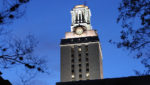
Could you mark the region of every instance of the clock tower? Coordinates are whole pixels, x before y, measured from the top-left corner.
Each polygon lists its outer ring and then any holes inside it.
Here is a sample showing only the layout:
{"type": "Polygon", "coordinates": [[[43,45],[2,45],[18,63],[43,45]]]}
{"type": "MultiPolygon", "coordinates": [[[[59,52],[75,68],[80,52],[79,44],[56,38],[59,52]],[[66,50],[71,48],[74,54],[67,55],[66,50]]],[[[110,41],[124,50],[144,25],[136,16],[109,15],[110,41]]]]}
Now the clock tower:
{"type": "Polygon", "coordinates": [[[61,82],[76,81],[84,80],[103,79],[103,75],[102,60],[102,54],[101,47],[98,36],[97,31],[92,29],[91,22],[90,24],[91,13],[89,8],[87,7],[89,6],[81,5],[76,5],[71,11],[72,19],[71,32],[66,32],[65,37],[66,38],[61,39],[60,48],[61,48],[60,53],[61,51],[61,82]]]}

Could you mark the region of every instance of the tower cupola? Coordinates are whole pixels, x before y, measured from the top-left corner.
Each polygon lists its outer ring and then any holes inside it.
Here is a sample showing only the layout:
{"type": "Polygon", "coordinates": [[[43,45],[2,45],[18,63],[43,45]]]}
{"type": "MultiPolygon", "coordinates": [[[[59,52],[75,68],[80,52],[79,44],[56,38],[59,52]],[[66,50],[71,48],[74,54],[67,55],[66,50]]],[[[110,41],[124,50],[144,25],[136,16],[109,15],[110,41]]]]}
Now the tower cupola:
{"type": "Polygon", "coordinates": [[[78,5],[74,7],[71,12],[72,18],[71,32],[72,31],[73,31],[75,27],[80,26],[78,25],[83,26],[87,29],[85,30],[91,30],[92,28],[90,23],[91,13],[89,8],[87,7],[89,6],[82,5],[78,5]]]}

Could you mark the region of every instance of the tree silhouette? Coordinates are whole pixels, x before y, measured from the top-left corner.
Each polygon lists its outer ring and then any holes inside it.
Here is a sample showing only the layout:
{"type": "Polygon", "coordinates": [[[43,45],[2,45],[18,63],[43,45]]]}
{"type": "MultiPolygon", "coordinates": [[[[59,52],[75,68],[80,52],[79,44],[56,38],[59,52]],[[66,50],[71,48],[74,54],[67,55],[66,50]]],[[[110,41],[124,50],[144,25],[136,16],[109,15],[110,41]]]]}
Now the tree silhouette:
{"type": "Polygon", "coordinates": [[[20,19],[25,13],[26,4],[29,3],[30,0],[2,0],[3,4],[2,4],[3,9],[0,10],[0,72],[1,74],[1,69],[6,69],[12,67],[20,66],[24,66],[26,70],[29,70],[23,73],[26,73],[23,75],[18,75],[23,85],[27,85],[31,79],[35,77],[36,76],[35,73],[39,72],[46,73],[47,68],[46,67],[46,62],[44,59],[34,55],[34,51],[37,46],[38,42],[34,36],[33,35],[29,35],[24,38],[20,39],[21,38],[11,37],[13,36],[12,34],[10,38],[6,35],[12,33],[6,29],[5,26],[10,25],[17,19],[20,19]]]}
{"type": "MultiPolygon", "coordinates": [[[[123,28],[121,32],[120,38],[121,40],[120,42],[116,42],[118,48],[126,48],[126,49],[136,53],[136,56],[134,56],[138,59],[141,59],[141,63],[145,66],[146,70],[143,71],[145,72],[141,74],[143,75],[150,74],[150,0],[122,0],[118,9],[119,11],[119,15],[117,19],[117,23],[121,23],[121,25],[123,28]]],[[[137,71],[135,72],[139,75],[142,75],[137,71]]],[[[110,41],[111,43],[111,40],[110,41]]]]}
{"type": "Polygon", "coordinates": [[[30,69],[36,69],[41,72],[44,72],[44,70],[42,70],[42,66],[45,62],[45,61],[33,55],[34,49],[37,45],[38,43],[34,37],[35,36],[29,35],[25,38],[23,39],[16,39],[16,36],[15,39],[12,39],[12,38],[8,40],[8,38],[6,42],[4,39],[2,44],[1,42],[2,45],[0,45],[0,67],[4,68],[8,68],[12,66],[13,65],[21,64],[30,69]]]}
{"type": "Polygon", "coordinates": [[[11,22],[15,19],[16,19],[20,18],[24,13],[24,11],[22,7],[23,6],[29,2],[31,0],[5,0],[1,1],[3,2],[3,8],[1,12],[0,10],[0,25],[5,24],[13,23],[11,22]]]}
{"type": "Polygon", "coordinates": [[[29,2],[29,0],[3,0],[3,2],[6,2],[2,5],[5,7],[1,12],[0,10],[0,67],[4,68],[8,68],[15,65],[23,65],[28,68],[31,69],[36,69],[37,71],[44,72],[44,65],[45,61],[41,59],[40,58],[33,55],[34,50],[38,43],[34,36],[30,35],[29,35],[24,39],[11,38],[7,38],[3,37],[6,36],[8,32],[3,28],[1,28],[5,25],[8,25],[12,23],[15,19],[18,19],[22,17],[24,13],[23,6],[29,2]]]}

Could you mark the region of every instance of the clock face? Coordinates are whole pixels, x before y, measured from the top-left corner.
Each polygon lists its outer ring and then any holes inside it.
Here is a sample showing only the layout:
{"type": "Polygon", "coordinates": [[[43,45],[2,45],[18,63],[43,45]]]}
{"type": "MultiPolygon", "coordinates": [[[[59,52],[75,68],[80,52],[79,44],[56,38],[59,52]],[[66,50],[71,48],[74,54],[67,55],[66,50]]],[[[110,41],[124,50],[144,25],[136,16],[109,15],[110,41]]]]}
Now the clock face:
{"type": "Polygon", "coordinates": [[[76,34],[81,35],[84,31],[85,30],[81,27],[77,27],[75,31],[76,34]]]}

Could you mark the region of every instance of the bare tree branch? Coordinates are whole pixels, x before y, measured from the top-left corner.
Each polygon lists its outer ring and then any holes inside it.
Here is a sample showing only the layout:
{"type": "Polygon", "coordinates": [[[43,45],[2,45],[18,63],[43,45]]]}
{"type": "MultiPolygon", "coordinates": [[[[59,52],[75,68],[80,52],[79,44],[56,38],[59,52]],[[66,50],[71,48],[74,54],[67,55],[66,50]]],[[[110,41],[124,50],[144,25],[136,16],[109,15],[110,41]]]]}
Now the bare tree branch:
{"type": "MultiPolygon", "coordinates": [[[[147,70],[143,72],[146,73],[150,73],[150,63],[149,58],[150,60],[150,54],[148,55],[146,54],[148,54],[150,50],[149,51],[150,45],[150,5],[150,0],[122,0],[118,9],[119,13],[117,20],[117,23],[121,23],[122,28],[120,37],[121,41],[112,43],[116,44],[118,48],[126,48],[126,49],[136,53],[136,57],[137,59],[141,59],[141,62],[145,67],[147,70]],[[138,23],[138,26],[135,26],[135,24],[137,25],[138,23]]],[[[137,73],[136,71],[135,73],[137,73]]],[[[110,41],[112,42],[111,40],[110,41]]]]}

